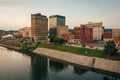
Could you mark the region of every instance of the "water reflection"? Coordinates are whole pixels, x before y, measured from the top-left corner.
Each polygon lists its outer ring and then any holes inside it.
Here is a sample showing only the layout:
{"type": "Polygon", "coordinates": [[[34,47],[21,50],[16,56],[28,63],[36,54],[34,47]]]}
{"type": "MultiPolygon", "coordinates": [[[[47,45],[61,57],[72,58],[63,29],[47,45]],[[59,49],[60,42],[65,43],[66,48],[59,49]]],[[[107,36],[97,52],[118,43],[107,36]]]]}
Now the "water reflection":
{"type": "Polygon", "coordinates": [[[4,48],[0,47],[0,80],[120,80],[120,79],[119,75],[102,71],[96,70],[91,69],[79,66],[69,65],[71,64],[60,61],[52,59],[45,57],[34,55],[33,54],[28,56],[29,55],[24,54],[14,51],[4,48]]]}
{"type": "Polygon", "coordinates": [[[74,73],[79,75],[84,73],[88,71],[87,70],[82,68],[83,67],[80,67],[74,66],[74,73]]]}
{"type": "Polygon", "coordinates": [[[47,76],[47,73],[48,69],[47,71],[48,63],[48,59],[44,57],[38,56],[33,56],[35,57],[31,57],[31,62],[32,72],[32,76],[33,80],[48,80],[46,76],[47,76]]]}
{"type": "Polygon", "coordinates": [[[111,76],[112,77],[105,76],[104,75],[103,80],[119,80],[115,77],[113,77],[111,76]]]}
{"type": "Polygon", "coordinates": [[[56,72],[56,73],[61,71],[68,67],[69,66],[65,63],[64,63],[50,59],[49,62],[49,68],[55,72],[56,72]]]}

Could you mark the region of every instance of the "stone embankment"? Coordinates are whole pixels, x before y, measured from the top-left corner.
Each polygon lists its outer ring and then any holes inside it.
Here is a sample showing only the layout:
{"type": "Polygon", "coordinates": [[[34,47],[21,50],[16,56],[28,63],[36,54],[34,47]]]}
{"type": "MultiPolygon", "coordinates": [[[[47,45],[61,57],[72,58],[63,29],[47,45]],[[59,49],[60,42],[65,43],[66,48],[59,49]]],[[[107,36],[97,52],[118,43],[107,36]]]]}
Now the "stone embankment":
{"type": "Polygon", "coordinates": [[[117,61],[109,60],[101,58],[91,57],[79,55],[73,54],[66,52],[54,50],[43,48],[38,48],[33,51],[33,52],[39,55],[41,55],[53,58],[64,61],[75,64],[83,66],[86,66],[92,68],[103,70],[112,72],[116,73],[120,73],[120,61],[117,61]]]}

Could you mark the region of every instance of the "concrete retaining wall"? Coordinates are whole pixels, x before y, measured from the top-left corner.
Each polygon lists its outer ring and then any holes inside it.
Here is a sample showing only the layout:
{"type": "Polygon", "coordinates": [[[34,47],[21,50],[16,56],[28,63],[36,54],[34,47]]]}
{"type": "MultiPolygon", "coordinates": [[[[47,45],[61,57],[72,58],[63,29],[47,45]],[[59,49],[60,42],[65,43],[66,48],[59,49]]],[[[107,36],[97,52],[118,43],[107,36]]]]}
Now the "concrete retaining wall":
{"type": "Polygon", "coordinates": [[[116,73],[120,73],[120,61],[107,60],[105,59],[99,58],[95,58],[95,63],[93,67],[99,69],[108,71],[116,73]]]}
{"type": "Polygon", "coordinates": [[[80,55],[73,54],[66,52],[54,50],[43,48],[37,48],[37,49],[33,51],[35,53],[39,55],[43,55],[49,57],[61,60],[71,63],[75,64],[89,67],[103,70],[117,73],[120,73],[120,61],[116,61],[108,60],[100,58],[89,57],[80,55]]]}
{"type": "Polygon", "coordinates": [[[93,59],[92,57],[89,57],[89,58],[85,56],[81,56],[73,54],[66,52],[65,52],[54,50],[43,48],[36,48],[38,49],[34,50],[35,53],[46,56],[53,58],[54,58],[68,62],[80,65],[87,66],[91,67],[93,65],[93,61],[92,63],[93,59]]]}

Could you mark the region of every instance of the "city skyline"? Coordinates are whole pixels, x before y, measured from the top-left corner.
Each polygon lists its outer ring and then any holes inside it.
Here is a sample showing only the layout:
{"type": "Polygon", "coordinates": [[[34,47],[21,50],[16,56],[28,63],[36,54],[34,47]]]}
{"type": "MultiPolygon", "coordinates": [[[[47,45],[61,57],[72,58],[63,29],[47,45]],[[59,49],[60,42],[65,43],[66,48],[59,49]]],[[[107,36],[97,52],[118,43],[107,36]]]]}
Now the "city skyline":
{"type": "Polygon", "coordinates": [[[81,24],[85,24],[88,22],[103,22],[103,25],[107,28],[119,28],[120,24],[119,22],[120,18],[120,4],[119,6],[120,0],[109,0],[103,1],[99,0],[91,0],[93,1],[87,0],[56,0],[58,1],[54,0],[51,1],[47,0],[41,1],[43,0],[34,0],[36,1],[28,0],[0,0],[0,10],[1,8],[0,14],[1,12],[0,19],[0,29],[9,30],[14,30],[19,29],[26,26],[31,27],[31,14],[38,13],[40,13],[45,15],[48,17],[52,15],[56,15],[57,14],[62,15],[66,17],[66,23],[69,27],[70,28],[74,28],[72,27],[78,26],[81,24]]]}

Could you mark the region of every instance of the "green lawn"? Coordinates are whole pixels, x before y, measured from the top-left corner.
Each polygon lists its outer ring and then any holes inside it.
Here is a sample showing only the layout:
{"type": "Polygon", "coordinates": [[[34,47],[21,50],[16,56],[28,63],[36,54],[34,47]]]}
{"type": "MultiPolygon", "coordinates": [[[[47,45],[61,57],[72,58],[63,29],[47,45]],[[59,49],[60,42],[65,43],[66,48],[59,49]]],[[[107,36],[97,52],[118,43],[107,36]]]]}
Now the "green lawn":
{"type": "MultiPolygon", "coordinates": [[[[77,47],[71,46],[62,45],[58,45],[46,43],[41,43],[39,44],[38,44],[34,46],[29,46],[25,47],[21,50],[26,51],[27,51],[27,50],[32,52],[32,51],[38,47],[52,49],[62,51],[69,52],[75,54],[89,56],[93,57],[106,58],[105,53],[104,55],[103,50],[96,50],[84,48],[77,47]]],[[[110,59],[115,60],[120,60],[120,53],[114,56],[108,58],[110,59]]]]}
{"type": "Polygon", "coordinates": [[[102,57],[100,58],[105,57],[103,55],[103,51],[101,50],[94,50],[90,49],[82,48],[71,46],[61,45],[57,45],[45,43],[41,43],[39,46],[39,47],[52,49],[62,51],[68,52],[80,55],[92,56],[97,57],[102,57]]]}

